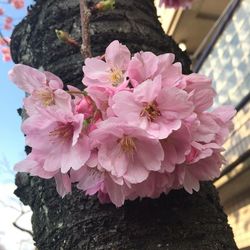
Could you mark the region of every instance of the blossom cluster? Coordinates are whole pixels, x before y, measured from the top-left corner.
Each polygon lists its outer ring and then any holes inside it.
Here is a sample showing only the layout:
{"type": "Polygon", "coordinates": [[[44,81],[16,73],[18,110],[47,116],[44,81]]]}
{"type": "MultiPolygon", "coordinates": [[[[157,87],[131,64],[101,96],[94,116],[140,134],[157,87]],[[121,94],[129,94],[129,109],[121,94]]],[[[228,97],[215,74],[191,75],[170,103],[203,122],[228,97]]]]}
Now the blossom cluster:
{"type": "Polygon", "coordinates": [[[160,0],[159,5],[159,7],[164,6],[166,8],[173,8],[177,9],[181,7],[184,8],[191,8],[192,2],[194,0],[160,0]]]}
{"type": "MultiPolygon", "coordinates": [[[[7,36],[6,38],[2,32],[2,30],[11,31],[13,28],[13,18],[7,14],[5,12],[4,8],[3,8],[0,6],[0,30],[0,53],[2,53],[2,57],[3,61],[8,62],[6,61],[11,61],[10,48],[9,49],[10,44],[10,40],[7,36]]],[[[9,4],[10,4],[16,9],[22,9],[24,6],[24,0],[9,0],[5,2],[3,1],[2,3],[9,4]]]]}
{"type": "Polygon", "coordinates": [[[63,90],[63,83],[60,78],[49,72],[42,72],[25,65],[16,65],[9,73],[11,80],[19,87],[29,94],[24,100],[24,107],[29,117],[23,122],[22,127],[23,132],[26,136],[26,143],[33,149],[26,159],[15,165],[15,170],[29,173],[46,179],[54,177],[56,181],[57,191],[62,197],[70,192],[72,183],[76,183],[77,188],[89,195],[97,194],[101,203],[110,201],[118,207],[124,204],[124,200],[146,197],[154,198],[173,189],[183,188],[189,193],[199,190],[199,182],[213,179],[219,176],[221,164],[223,163],[222,146],[232,124],[231,120],[235,112],[232,107],[226,106],[210,111],[215,93],[211,85],[211,80],[204,76],[195,73],[188,75],[182,74],[182,67],[180,63],[174,62],[175,58],[174,54],[166,53],[158,56],[150,52],[139,52],[132,56],[128,48],[117,41],[113,41],[107,48],[104,56],[86,59],[83,68],[84,75],[83,82],[86,87],[84,91],[68,85],[68,90],[63,90]]]}
{"type": "MultiPolygon", "coordinates": [[[[8,30],[12,29],[13,27],[13,18],[11,16],[5,15],[5,13],[4,9],[0,7],[0,16],[4,18],[3,27],[1,28],[8,30]]],[[[20,9],[24,7],[24,0],[11,0],[7,2],[6,1],[6,5],[7,3],[12,5],[15,9],[20,9]]]]}
{"type": "Polygon", "coordinates": [[[2,54],[2,58],[4,62],[7,62],[11,60],[10,47],[9,48],[10,43],[10,39],[8,38],[0,38],[0,46],[1,50],[0,50],[2,54]]]}

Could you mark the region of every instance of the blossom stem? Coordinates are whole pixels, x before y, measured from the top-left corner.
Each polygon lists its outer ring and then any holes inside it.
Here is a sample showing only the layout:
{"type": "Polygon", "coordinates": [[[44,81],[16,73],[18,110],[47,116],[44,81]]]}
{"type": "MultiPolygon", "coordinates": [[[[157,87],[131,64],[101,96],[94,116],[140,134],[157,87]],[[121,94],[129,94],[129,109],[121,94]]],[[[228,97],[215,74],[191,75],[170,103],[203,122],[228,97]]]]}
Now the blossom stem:
{"type": "Polygon", "coordinates": [[[81,25],[82,39],[81,52],[84,58],[84,59],[92,56],[91,54],[90,35],[89,29],[90,17],[91,13],[87,5],[87,4],[86,0],[79,0],[80,6],[81,25]]]}
{"type": "Polygon", "coordinates": [[[87,92],[85,91],[66,91],[67,93],[72,94],[80,94],[86,96],[87,94],[87,92]]]}

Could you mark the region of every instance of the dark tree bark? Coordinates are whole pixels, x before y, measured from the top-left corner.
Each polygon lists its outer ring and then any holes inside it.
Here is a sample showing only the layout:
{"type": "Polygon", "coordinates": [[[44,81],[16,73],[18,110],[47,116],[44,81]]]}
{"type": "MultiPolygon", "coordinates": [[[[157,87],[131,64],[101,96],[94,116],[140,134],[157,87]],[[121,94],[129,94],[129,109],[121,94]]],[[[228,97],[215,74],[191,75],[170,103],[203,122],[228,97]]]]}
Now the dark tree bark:
{"type": "MultiPolygon", "coordinates": [[[[31,207],[33,211],[32,221],[34,234],[34,241],[39,250],[107,249],[152,250],[156,249],[175,250],[190,250],[194,249],[205,250],[237,250],[231,229],[227,223],[227,218],[219,203],[217,192],[211,183],[202,183],[200,192],[190,195],[183,191],[173,191],[168,196],[163,195],[158,199],[147,199],[126,202],[124,206],[118,209],[112,204],[101,205],[95,197],[87,197],[76,189],[62,200],[56,193],[54,181],[30,177],[26,174],[18,174],[16,178],[17,189],[15,193],[23,202],[31,207]]],[[[16,63],[23,63],[37,68],[42,67],[60,76],[66,82],[82,88],[82,68],[83,60],[79,50],[63,43],[56,38],[55,29],[60,29],[68,32],[81,43],[79,9],[78,0],[37,0],[35,5],[30,11],[28,16],[16,27],[12,37],[11,49],[13,58],[16,63]]],[[[91,38],[93,55],[101,55],[109,43],[116,39],[127,45],[132,52],[143,50],[157,53],[172,52],[176,55],[176,60],[182,63],[184,73],[190,73],[190,60],[178,47],[172,39],[165,36],[157,19],[156,12],[152,0],[116,0],[116,6],[115,10],[97,13],[91,17],[91,38]]]]}

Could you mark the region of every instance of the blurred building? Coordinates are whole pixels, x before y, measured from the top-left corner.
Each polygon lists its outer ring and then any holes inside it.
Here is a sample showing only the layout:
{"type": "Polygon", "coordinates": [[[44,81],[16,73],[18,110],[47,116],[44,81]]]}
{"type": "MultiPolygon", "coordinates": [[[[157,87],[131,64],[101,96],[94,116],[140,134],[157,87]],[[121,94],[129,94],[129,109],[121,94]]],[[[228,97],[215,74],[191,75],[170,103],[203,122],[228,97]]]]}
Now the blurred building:
{"type": "Polygon", "coordinates": [[[233,229],[236,242],[240,250],[250,250],[250,0],[194,0],[192,8],[188,10],[178,9],[180,10],[157,10],[166,33],[172,36],[179,45],[181,49],[186,50],[193,60],[193,70],[206,75],[212,78],[214,87],[218,95],[215,101],[214,107],[224,104],[231,104],[236,107],[237,113],[234,119],[234,128],[225,144],[225,156],[227,163],[222,169],[221,176],[214,182],[219,192],[222,204],[228,216],[229,222],[233,229]]]}

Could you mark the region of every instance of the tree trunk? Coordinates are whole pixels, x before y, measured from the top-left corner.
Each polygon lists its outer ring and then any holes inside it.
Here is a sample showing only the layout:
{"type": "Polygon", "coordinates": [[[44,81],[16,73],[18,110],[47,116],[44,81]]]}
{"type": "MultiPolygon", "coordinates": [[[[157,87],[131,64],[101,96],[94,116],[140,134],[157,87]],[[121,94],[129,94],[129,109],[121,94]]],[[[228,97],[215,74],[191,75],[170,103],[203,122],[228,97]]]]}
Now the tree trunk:
{"type": "MultiPolygon", "coordinates": [[[[124,206],[118,209],[112,204],[101,205],[96,197],[85,197],[82,192],[75,189],[62,200],[56,192],[54,181],[30,177],[26,174],[18,174],[16,178],[17,189],[15,193],[19,196],[23,203],[29,205],[33,211],[32,221],[35,243],[39,250],[109,249],[150,250],[158,249],[179,250],[189,250],[193,249],[206,250],[237,250],[231,229],[227,223],[227,218],[219,204],[217,192],[211,183],[202,183],[200,192],[190,195],[182,190],[170,192],[167,196],[163,195],[158,199],[145,199],[126,202],[124,206]]],[[[78,0],[37,0],[35,5],[29,12],[28,16],[14,30],[11,47],[14,61],[50,71],[60,76],[66,83],[81,87],[83,59],[78,49],[63,43],[56,38],[55,29],[60,29],[66,31],[80,43],[81,42],[79,10],[78,0]]],[[[92,51],[94,56],[103,54],[106,47],[110,42],[117,39],[128,46],[132,52],[142,51],[152,51],[157,54],[171,52],[176,55],[176,60],[182,63],[184,73],[190,73],[190,60],[178,47],[173,40],[165,35],[158,21],[155,9],[152,0],[116,0],[116,6],[115,10],[97,13],[91,17],[91,35],[92,51]]]]}

